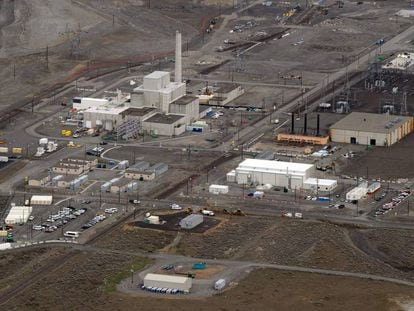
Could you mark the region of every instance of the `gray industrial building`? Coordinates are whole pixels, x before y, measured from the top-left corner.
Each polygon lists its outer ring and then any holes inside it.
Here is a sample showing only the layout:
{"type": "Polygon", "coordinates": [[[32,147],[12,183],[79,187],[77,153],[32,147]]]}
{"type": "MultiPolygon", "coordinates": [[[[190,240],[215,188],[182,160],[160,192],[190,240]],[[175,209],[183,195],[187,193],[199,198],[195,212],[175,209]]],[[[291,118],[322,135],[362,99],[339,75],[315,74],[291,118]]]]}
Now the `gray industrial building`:
{"type": "Polygon", "coordinates": [[[203,223],[204,219],[203,215],[199,214],[192,214],[182,219],[179,224],[182,229],[190,229],[194,228],[200,224],[203,223]]]}
{"type": "Polygon", "coordinates": [[[154,172],[153,171],[149,171],[147,170],[143,171],[132,169],[130,169],[125,171],[125,178],[142,181],[149,181],[154,180],[156,176],[154,172]]]}
{"type": "Polygon", "coordinates": [[[413,117],[405,116],[400,116],[384,114],[380,114],[357,112],[353,112],[330,127],[330,133],[331,141],[341,143],[359,144],[363,145],[382,146],[391,146],[413,131],[413,117]]]}
{"type": "Polygon", "coordinates": [[[244,94],[244,90],[240,85],[234,84],[227,84],[223,83],[217,85],[217,89],[214,92],[214,96],[213,98],[209,100],[209,104],[223,106],[227,104],[243,94],[244,94]]]}
{"type": "Polygon", "coordinates": [[[150,163],[145,161],[141,161],[139,162],[138,162],[132,165],[130,165],[129,169],[132,170],[142,171],[148,169],[150,167],[150,163]]]}
{"type": "Polygon", "coordinates": [[[153,134],[167,136],[176,136],[184,133],[186,127],[185,126],[186,119],[185,116],[176,114],[168,114],[158,113],[143,121],[143,129],[153,134]]]}
{"type": "Polygon", "coordinates": [[[148,171],[154,172],[156,176],[160,175],[168,171],[168,165],[164,163],[157,163],[148,169],[148,171]]]}

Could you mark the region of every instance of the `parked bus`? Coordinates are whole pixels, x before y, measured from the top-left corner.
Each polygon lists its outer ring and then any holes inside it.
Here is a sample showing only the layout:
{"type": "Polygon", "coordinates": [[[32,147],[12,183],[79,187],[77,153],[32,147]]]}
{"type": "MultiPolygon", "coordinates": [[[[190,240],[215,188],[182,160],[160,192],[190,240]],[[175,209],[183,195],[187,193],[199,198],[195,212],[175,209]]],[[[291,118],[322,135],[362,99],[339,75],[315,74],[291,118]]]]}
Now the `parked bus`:
{"type": "Polygon", "coordinates": [[[80,234],[80,233],[76,231],[66,231],[64,234],[65,237],[78,238],[80,234]]]}

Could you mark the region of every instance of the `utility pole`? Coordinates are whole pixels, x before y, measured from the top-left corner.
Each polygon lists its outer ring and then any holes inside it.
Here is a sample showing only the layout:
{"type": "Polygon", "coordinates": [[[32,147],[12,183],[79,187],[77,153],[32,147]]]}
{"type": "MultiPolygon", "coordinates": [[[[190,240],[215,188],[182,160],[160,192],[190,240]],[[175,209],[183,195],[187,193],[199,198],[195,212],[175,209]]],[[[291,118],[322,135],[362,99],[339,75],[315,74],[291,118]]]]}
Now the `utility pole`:
{"type": "Polygon", "coordinates": [[[13,66],[13,78],[15,82],[16,76],[16,64],[14,61],[13,66]]]}
{"type": "Polygon", "coordinates": [[[48,70],[49,69],[48,64],[48,57],[49,51],[48,50],[48,46],[46,46],[46,69],[48,70]]]}

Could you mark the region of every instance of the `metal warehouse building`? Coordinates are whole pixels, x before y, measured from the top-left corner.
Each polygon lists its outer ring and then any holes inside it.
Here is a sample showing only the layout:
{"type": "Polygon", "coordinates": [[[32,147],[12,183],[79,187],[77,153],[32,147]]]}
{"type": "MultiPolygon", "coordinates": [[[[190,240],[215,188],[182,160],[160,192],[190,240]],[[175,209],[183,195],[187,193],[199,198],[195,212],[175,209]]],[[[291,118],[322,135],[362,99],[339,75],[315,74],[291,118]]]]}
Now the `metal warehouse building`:
{"type": "Polygon", "coordinates": [[[176,276],[158,274],[148,273],[144,278],[144,287],[155,287],[162,288],[177,289],[185,292],[189,292],[192,286],[192,279],[188,277],[176,276]]]}
{"type": "Polygon", "coordinates": [[[360,112],[353,112],[330,127],[330,137],[333,142],[344,143],[378,146],[391,146],[413,131],[414,125],[413,117],[391,115],[385,114],[364,113],[360,112]]]}
{"type": "Polygon", "coordinates": [[[239,184],[248,184],[252,183],[257,184],[270,184],[275,186],[286,187],[292,189],[296,187],[299,188],[303,187],[306,180],[313,174],[315,170],[313,164],[308,164],[289,162],[276,161],[256,159],[247,159],[238,165],[235,171],[236,182],[239,184]]]}

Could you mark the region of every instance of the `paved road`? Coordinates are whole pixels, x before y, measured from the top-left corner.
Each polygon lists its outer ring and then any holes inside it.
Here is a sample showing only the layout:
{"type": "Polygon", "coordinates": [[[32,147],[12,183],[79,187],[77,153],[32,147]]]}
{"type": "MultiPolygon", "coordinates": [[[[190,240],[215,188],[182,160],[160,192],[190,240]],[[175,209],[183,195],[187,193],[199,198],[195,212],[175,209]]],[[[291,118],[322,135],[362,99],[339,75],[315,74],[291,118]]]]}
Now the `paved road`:
{"type": "Polygon", "coordinates": [[[209,78],[191,78],[192,81],[197,81],[213,83],[236,83],[241,85],[256,86],[263,86],[281,88],[302,89],[309,89],[313,87],[313,85],[288,84],[278,83],[270,83],[256,82],[242,81],[220,80],[209,78]]]}

